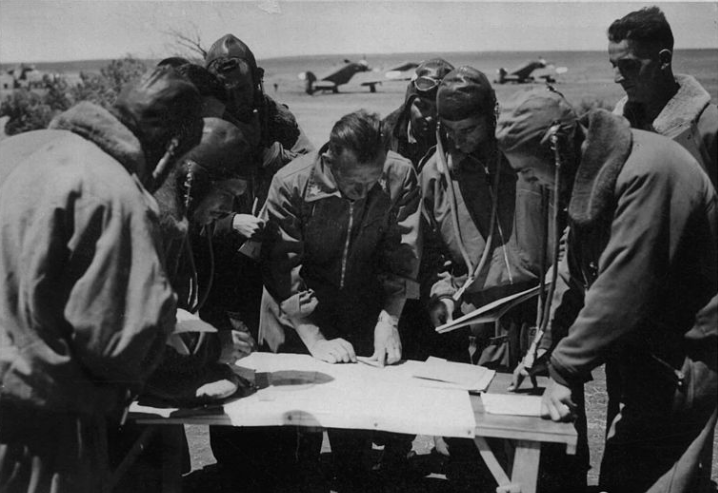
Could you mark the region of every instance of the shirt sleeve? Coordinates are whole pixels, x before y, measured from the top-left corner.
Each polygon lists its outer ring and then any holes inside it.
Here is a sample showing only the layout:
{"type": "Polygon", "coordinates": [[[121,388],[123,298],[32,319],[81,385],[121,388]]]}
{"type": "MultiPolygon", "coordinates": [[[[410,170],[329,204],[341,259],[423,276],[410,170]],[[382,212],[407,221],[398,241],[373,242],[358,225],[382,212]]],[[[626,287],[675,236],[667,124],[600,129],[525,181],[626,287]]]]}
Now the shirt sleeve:
{"type": "Polygon", "coordinates": [[[302,233],[300,199],[279,177],[275,176],[269,190],[269,194],[262,213],[268,229],[262,250],[263,275],[267,291],[279,304],[281,309],[291,320],[304,319],[310,316],[317,304],[316,296],[306,285],[300,274],[304,253],[304,241],[302,233]]]}
{"type": "MultiPolygon", "coordinates": [[[[590,371],[601,364],[612,345],[635,332],[655,309],[664,287],[668,281],[670,267],[683,240],[685,227],[689,220],[691,194],[686,190],[675,190],[675,177],[667,173],[655,172],[634,173],[623,179],[619,178],[616,190],[617,203],[610,228],[610,237],[598,260],[596,279],[586,292],[584,304],[564,339],[559,342],[552,354],[550,362],[550,373],[556,381],[567,384],[590,380],[590,371]]],[[[571,256],[575,242],[570,241],[567,254],[571,256]]]]}
{"type": "Polygon", "coordinates": [[[159,362],[167,337],[175,324],[176,298],[165,272],[159,248],[159,240],[156,225],[146,207],[146,202],[124,198],[106,199],[88,197],[76,201],[65,220],[74,224],[69,244],[70,256],[68,271],[71,286],[63,313],[72,330],[72,345],[83,366],[98,380],[132,386],[141,384],[159,362]]]}
{"type": "Polygon", "coordinates": [[[421,230],[420,190],[417,177],[413,168],[406,166],[406,172],[396,180],[391,180],[390,186],[395,189],[390,191],[390,195],[397,198],[393,201],[389,227],[381,246],[383,271],[381,278],[384,289],[387,295],[401,295],[414,299],[419,298],[419,285],[417,280],[422,247],[421,230]]]}

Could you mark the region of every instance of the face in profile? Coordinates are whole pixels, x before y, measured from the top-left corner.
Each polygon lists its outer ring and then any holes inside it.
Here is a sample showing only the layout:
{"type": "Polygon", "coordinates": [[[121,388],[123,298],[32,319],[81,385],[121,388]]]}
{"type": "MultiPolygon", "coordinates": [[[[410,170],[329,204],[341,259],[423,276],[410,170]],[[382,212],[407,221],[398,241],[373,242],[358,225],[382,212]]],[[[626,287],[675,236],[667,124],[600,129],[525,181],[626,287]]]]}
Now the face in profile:
{"type": "Polygon", "coordinates": [[[412,102],[410,109],[410,118],[412,133],[417,140],[431,138],[435,132],[436,128],[437,110],[435,99],[429,98],[416,97],[412,102]]]}
{"type": "Polygon", "coordinates": [[[442,128],[449,142],[451,150],[454,150],[466,155],[470,154],[477,150],[488,139],[489,133],[489,126],[485,118],[481,116],[478,116],[456,121],[441,119],[442,128]]]}
{"type": "Polygon", "coordinates": [[[192,222],[200,226],[204,226],[224,217],[233,211],[234,199],[246,190],[246,184],[243,180],[233,179],[215,182],[212,182],[207,192],[199,201],[197,205],[191,212],[191,216],[192,222]]]}
{"type": "Polygon", "coordinates": [[[342,195],[349,200],[359,200],[367,196],[369,192],[377,183],[382,176],[383,166],[386,156],[387,155],[383,152],[373,161],[366,163],[360,163],[356,157],[355,153],[349,150],[343,150],[339,156],[334,155],[330,150],[323,156],[328,162],[330,166],[332,174],[342,195]]]}
{"type": "Polygon", "coordinates": [[[635,41],[625,40],[618,42],[609,41],[609,59],[614,71],[614,81],[622,86],[627,96],[629,101],[644,104],[650,102],[653,98],[660,80],[661,63],[658,50],[645,47],[635,41]]]}
{"type": "Polygon", "coordinates": [[[511,167],[518,174],[520,178],[529,183],[545,186],[550,189],[555,189],[555,175],[553,162],[544,157],[520,153],[505,154],[511,167]]]}

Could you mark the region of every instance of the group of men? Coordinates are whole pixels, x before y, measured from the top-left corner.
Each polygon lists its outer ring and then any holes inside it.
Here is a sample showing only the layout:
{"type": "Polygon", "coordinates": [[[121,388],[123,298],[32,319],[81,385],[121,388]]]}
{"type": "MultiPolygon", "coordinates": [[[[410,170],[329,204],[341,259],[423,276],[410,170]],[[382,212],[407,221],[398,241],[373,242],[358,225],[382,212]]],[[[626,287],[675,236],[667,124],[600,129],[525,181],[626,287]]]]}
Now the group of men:
{"type": "MultiPolygon", "coordinates": [[[[588,462],[582,386],[601,363],[606,365],[609,413],[600,487],[607,492],[699,492],[709,487],[718,384],[718,250],[716,198],[718,110],[694,77],[672,74],[673,36],[662,11],[655,7],[632,12],[609,27],[609,59],[626,94],[613,113],[598,109],[580,116],[561,94],[549,88],[527,91],[501,103],[483,72],[438,58],[420,63],[401,107],[385,119],[362,110],[345,115],[333,127],[327,143],[315,151],[288,109],[263,93],[263,71],[248,46],[231,34],[213,43],[202,66],[171,58],[123,91],[110,110],[84,102],[55,118],[48,129],[5,139],[0,146],[0,490],[11,492],[92,492],[101,490],[106,428],[116,427],[131,399],[190,366],[178,346],[195,355],[203,338],[185,337],[165,348],[179,309],[194,312],[217,328],[219,337],[198,368],[234,360],[256,349],[309,354],[328,363],[349,363],[364,355],[381,366],[429,354],[515,371],[514,389],[545,366],[551,378],[542,400],[543,417],[557,421],[576,420],[583,451],[575,460],[549,454],[541,492],[585,490],[588,462]],[[439,337],[432,329],[482,305],[539,284],[540,297],[515,307],[495,324],[480,324],[439,337]]],[[[320,491],[321,434],[303,429],[242,429],[211,427],[211,445],[227,484],[259,491],[320,491]]],[[[413,436],[328,429],[339,491],[367,491],[366,454],[373,442],[384,444],[387,472],[407,458],[413,436]]],[[[462,471],[479,463],[468,456],[472,441],[447,441],[450,461],[462,471]]]]}

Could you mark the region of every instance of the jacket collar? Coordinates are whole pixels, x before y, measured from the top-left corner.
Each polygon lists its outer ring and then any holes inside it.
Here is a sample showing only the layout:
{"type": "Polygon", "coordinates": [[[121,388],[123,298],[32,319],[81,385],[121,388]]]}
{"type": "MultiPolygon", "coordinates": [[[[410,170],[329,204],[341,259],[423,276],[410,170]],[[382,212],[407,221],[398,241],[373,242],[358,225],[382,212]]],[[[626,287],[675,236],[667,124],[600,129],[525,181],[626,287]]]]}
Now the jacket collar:
{"type": "MultiPolygon", "coordinates": [[[[325,143],[317,152],[308,182],[307,190],[305,200],[308,202],[312,202],[332,196],[343,198],[330,169],[323,161],[322,155],[327,151],[329,143],[325,143]]],[[[378,185],[384,193],[390,194],[387,174],[389,171],[385,162],[382,175],[378,182],[378,185]]],[[[392,151],[388,151],[387,160],[389,158],[392,151]]],[[[372,190],[377,189],[375,186],[372,190]]]]}
{"type": "MultiPolygon", "coordinates": [[[[677,129],[697,120],[711,100],[710,94],[705,90],[695,78],[689,75],[676,74],[675,79],[679,86],[678,92],[671,99],[652,123],[653,130],[659,134],[669,136],[677,129]]],[[[628,104],[628,99],[624,96],[616,105],[614,112],[623,116],[628,104]]]]}
{"type": "Polygon", "coordinates": [[[116,160],[131,174],[141,174],[146,166],[144,154],[141,144],[137,137],[113,115],[105,109],[92,103],[86,102],[81,102],[53,119],[48,128],[53,129],[67,130],[91,141],[116,160]]]}
{"type": "Polygon", "coordinates": [[[603,217],[605,213],[611,211],[614,204],[615,189],[617,178],[632,150],[632,133],[626,120],[603,110],[599,109],[590,112],[581,120],[581,124],[588,129],[586,139],[583,144],[581,160],[575,178],[569,208],[569,215],[572,221],[580,226],[590,226],[603,217]]]}
{"type": "Polygon", "coordinates": [[[662,135],[666,135],[670,134],[672,130],[695,121],[699,118],[704,109],[710,102],[711,98],[707,91],[700,85],[694,77],[687,75],[676,75],[676,81],[679,85],[679,90],[674,96],[666,105],[658,116],[653,122],[653,126],[656,132],[662,135]]]}
{"type": "Polygon", "coordinates": [[[311,172],[308,183],[306,198],[307,203],[323,199],[332,196],[341,197],[341,194],[329,167],[324,162],[322,156],[328,149],[328,143],[322,146],[317,153],[311,172]]]}

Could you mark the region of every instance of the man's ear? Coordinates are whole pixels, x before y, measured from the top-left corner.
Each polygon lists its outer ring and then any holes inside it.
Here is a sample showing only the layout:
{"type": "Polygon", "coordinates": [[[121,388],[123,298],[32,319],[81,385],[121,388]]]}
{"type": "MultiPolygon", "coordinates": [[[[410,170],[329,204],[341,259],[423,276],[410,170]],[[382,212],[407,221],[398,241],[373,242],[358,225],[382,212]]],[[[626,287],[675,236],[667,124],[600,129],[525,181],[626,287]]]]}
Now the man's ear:
{"type": "Polygon", "coordinates": [[[660,62],[660,66],[662,70],[664,70],[671,67],[672,59],[672,51],[668,49],[663,49],[659,51],[658,58],[660,62]]]}
{"type": "Polygon", "coordinates": [[[334,154],[332,153],[331,149],[327,149],[322,155],[322,157],[325,161],[326,163],[330,165],[334,164],[335,160],[334,154]]]}

